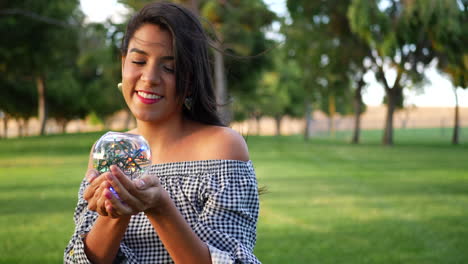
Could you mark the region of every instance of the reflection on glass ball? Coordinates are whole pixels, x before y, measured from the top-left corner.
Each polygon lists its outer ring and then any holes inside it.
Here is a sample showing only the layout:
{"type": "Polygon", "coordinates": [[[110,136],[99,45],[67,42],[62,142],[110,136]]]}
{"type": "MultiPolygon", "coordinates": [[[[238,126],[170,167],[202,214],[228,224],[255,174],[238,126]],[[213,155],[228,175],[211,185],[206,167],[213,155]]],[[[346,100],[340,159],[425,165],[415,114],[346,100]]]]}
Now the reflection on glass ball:
{"type": "Polygon", "coordinates": [[[93,156],[93,166],[101,173],[109,171],[110,165],[116,165],[127,175],[132,179],[144,172],[146,167],[151,164],[151,153],[148,142],[141,136],[133,134],[116,132],[108,132],[100,138],[96,143],[93,149],[92,158],[93,156]]]}

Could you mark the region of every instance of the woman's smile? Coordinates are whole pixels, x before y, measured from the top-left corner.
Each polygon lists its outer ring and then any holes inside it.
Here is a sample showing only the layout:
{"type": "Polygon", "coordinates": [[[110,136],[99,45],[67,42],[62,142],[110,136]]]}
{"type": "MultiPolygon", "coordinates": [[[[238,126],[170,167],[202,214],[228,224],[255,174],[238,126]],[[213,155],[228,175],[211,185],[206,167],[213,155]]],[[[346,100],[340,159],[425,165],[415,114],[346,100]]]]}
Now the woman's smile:
{"type": "Polygon", "coordinates": [[[139,90],[141,91],[136,91],[137,96],[140,101],[145,104],[153,104],[158,102],[162,99],[164,98],[164,97],[156,93],[145,91],[143,91],[139,90]]]}

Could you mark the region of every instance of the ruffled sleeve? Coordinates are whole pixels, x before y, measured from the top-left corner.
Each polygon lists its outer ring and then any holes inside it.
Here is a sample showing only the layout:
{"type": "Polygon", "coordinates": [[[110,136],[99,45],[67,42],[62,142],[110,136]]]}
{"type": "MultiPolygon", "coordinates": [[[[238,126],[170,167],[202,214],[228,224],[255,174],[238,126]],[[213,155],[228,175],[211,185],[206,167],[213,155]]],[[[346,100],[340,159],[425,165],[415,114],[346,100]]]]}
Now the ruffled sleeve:
{"type": "MultiPolygon", "coordinates": [[[[98,216],[98,213],[88,210],[88,203],[83,197],[84,191],[89,184],[86,180],[83,180],[80,186],[78,197],[78,202],[74,214],[75,230],[64,252],[64,263],[83,264],[91,264],[90,260],[87,257],[84,250],[84,239],[85,237],[91,229],[98,216]]],[[[125,263],[138,263],[132,251],[123,243],[121,243],[120,248],[114,263],[119,263],[123,260],[128,261],[125,263]]]]}
{"type": "Polygon", "coordinates": [[[198,223],[194,226],[194,230],[208,245],[211,255],[213,264],[222,263],[260,263],[253,253],[253,249],[256,241],[256,227],[259,209],[258,188],[254,170],[251,162],[233,161],[220,161],[218,166],[210,166],[212,169],[206,173],[204,188],[200,194],[200,199],[204,201],[204,205],[202,211],[199,215],[198,223]]]}

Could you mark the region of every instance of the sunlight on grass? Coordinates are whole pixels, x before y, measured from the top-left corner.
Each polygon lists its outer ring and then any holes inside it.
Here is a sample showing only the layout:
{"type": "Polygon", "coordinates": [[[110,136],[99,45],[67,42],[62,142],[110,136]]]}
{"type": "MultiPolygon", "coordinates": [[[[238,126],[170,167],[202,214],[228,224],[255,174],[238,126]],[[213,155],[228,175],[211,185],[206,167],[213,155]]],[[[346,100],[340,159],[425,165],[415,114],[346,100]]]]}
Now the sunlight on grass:
{"type": "MultiPolygon", "coordinates": [[[[363,134],[364,143],[360,145],[347,144],[349,134],[344,133],[333,138],[317,138],[305,143],[300,136],[282,137],[248,137],[247,139],[260,186],[267,186],[268,192],[260,197],[261,205],[255,254],[264,263],[467,263],[468,259],[467,247],[468,227],[465,222],[468,217],[468,145],[451,146],[447,140],[440,138],[439,130],[396,131],[396,147],[380,147],[380,134],[370,130],[363,134]]],[[[86,170],[89,148],[102,133],[92,133],[3,140],[0,141],[0,223],[4,228],[0,229],[0,263],[61,263],[63,251],[73,231],[73,211],[76,204],[78,188],[86,170]]]]}

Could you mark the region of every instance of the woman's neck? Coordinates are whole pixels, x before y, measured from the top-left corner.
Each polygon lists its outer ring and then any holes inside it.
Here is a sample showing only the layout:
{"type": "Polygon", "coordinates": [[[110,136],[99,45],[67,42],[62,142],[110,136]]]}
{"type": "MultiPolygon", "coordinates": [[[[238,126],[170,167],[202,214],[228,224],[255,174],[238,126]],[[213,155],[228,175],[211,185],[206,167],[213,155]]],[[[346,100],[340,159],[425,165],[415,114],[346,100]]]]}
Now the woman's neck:
{"type": "Polygon", "coordinates": [[[163,153],[171,147],[175,145],[187,135],[190,133],[190,121],[186,120],[182,117],[179,119],[173,119],[163,122],[149,122],[141,121],[137,120],[137,127],[135,133],[142,135],[148,142],[150,146],[153,153],[156,154],[163,153]]]}

